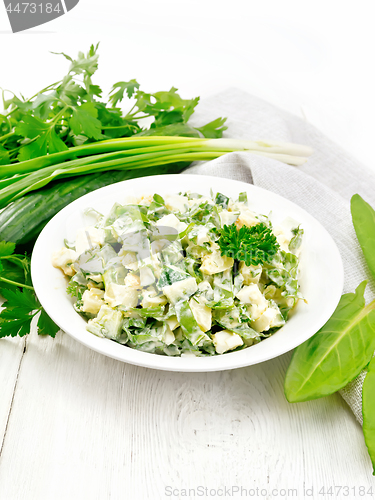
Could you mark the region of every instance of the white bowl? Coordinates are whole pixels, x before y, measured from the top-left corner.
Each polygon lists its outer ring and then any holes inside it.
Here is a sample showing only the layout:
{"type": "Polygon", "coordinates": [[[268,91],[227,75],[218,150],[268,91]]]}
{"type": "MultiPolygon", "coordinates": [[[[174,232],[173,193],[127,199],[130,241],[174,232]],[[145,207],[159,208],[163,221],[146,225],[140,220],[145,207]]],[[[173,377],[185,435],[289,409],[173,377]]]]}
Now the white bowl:
{"type": "Polygon", "coordinates": [[[60,328],[77,340],[93,350],[115,359],[144,367],[166,370],[194,372],[225,370],[256,364],[276,357],[294,348],[308,339],[325,324],[338,304],[343,289],[343,264],[337,247],[329,234],[318,221],[297,205],[278,195],[255,186],[237,181],[214,177],[195,175],[163,175],[133,179],[105,187],[81,197],[63,209],[46,225],[36,242],[31,261],[31,274],[36,293],[45,310],[60,328]],[[271,221],[275,224],[290,216],[300,223],[305,232],[301,254],[300,275],[301,292],[308,302],[300,301],[295,311],[285,325],[272,336],[255,345],[240,351],[209,357],[171,357],[142,352],[119,344],[111,340],[97,337],[86,330],[86,322],[73,308],[73,299],[66,294],[67,280],[59,269],[54,268],[51,263],[52,253],[64,246],[64,239],[74,240],[76,231],[84,226],[83,209],[91,207],[106,215],[115,201],[123,203],[128,195],[169,194],[187,191],[208,195],[211,189],[234,198],[241,192],[247,191],[250,208],[259,213],[271,214],[271,221]]]}

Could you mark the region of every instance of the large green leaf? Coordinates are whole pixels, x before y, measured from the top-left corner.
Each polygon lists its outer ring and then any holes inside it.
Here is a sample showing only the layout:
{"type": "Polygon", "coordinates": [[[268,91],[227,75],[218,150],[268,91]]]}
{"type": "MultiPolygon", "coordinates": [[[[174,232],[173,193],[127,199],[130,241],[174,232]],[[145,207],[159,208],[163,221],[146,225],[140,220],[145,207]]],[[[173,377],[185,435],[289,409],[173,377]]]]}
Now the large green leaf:
{"type": "Polygon", "coordinates": [[[342,388],[355,378],[370,361],[375,349],[375,301],[365,307],[364,292],[367,282],[363,281],[358,287],[355,293],[349,293],[342,296],[336,310],[328,321],[317,334],[296,349],[286,375],[285,384],[285,393],[289,402],[296,402],[314,399],[331,394],[342,388]]]}
{"type": "Polygon", "coordinates": [[[374,250],[375,246],[375,210],[358,194],[354,194],[351,200],[351,211],[354,228],[368,266],[374,278],[375,278],[375,254],[374,250]]]}
{"type": "Polygon", "coordinates": [[[363,429],[365,440],[374,469],[373,473],[375,476],[375,358],[373,358],[368,368],[368,372],[363,385],[363,400],[362,404],[363,420],[363,429]]]}

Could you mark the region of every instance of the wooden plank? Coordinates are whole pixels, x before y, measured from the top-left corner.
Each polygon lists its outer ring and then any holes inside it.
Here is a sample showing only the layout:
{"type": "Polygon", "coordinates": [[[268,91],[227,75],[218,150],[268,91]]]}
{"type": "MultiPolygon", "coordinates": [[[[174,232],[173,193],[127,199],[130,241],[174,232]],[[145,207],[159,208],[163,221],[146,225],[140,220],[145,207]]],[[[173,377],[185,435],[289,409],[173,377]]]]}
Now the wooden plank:
{"type": "Polygon", "coordinates": [[[283,380],[290,354],[257,366],[219,373],[188,374],[154,371],[121,363],[92,352],[61,332],[55,340],[31,336],[22,364],[0,463],[0,498],[37,500],[77,498],[104,499],[151,499],[166,498],[166,487],[183,488],[239,486],[245,488],[296,488],[341,485],[369,487],[374,481],[361,430],[347,406],[338,395],[308,403],[289,405],[283,396],[283,380]]]}
{"type": "Polygon", "coordinates": [[[26,343],[26,339],[14,338],[5,338],[0,340],[0,457],[3,442],[11,410],[14,392],[16,387],[20,365],[24,354],[24,350],[26,343]]]}

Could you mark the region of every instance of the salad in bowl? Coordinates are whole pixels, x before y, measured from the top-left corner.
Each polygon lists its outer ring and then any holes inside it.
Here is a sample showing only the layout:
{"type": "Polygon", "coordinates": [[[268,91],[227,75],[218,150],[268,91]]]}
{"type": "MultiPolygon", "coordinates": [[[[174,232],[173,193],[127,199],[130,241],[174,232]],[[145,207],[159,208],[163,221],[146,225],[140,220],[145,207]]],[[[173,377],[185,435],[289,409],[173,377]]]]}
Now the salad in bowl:
{"type": "Polygon", "coordinates": [[[271,336],[285,324],[301,297],[299,281],[299,259],[304,231],[295,220],[288,218],[274,228],[269,216],[257,213],[249,208],[246,193],[241,193],[234,199],[220,193],[212,193],[208,197],[191,191],[177,194],[162,195],[157,194],[128,198],[125,204],[115,203],[109,213],[104,215],[92,209],[88,211],[97,221],[78,230],[74,242],[65,241],[65,246],[53,254],[52,263],[68,277],[67,293],[73,297],[75,311],[87,320],[87,330],[93,334],[144,352],[173,356],[208,357],[245,349],[271,336]]]}

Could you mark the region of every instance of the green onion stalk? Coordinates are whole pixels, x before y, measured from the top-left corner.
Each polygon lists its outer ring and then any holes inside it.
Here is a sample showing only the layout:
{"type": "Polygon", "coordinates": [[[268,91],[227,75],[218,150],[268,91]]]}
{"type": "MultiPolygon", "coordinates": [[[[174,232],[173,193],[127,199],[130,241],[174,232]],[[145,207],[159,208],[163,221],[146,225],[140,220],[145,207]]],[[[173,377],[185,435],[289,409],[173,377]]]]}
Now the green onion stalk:
{"type": "Polygon", "coordinates": [[[60,178],[70,177],[113,170],[130,170],[147,169],[158,166],[184,162],[203,161],[212,160],[230,152],[242,151],[275,159],[291,165],[300,166],[306,161],[312,150],[305,146],[288,143],[284,143],[227,139],[215,139],[155,136],[149,137],[122,138],[92,143],[68,149],[64,151],[17,163],[0,166],[0,209],[4,207],[11,202],[31,192],[39,189],[60,178]]]}

